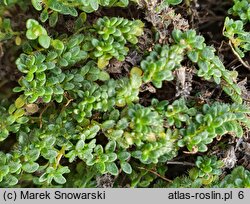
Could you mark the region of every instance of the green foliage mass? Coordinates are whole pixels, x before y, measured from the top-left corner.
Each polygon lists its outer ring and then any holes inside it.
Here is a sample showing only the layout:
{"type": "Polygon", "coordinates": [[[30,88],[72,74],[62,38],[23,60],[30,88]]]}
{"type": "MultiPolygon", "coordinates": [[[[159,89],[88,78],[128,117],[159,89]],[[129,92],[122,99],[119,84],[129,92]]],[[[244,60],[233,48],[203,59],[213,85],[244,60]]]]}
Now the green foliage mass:
{"type": "Polygon", "coordinates": [[[183,146],[187,146],[188,150],[196,152],[198,151],[203,152],[207,151],[207,144],[211,143],[215,137],[224,135],[230,132],[234,134],[238,137],[243,137],[243,130],[241,125],[244,124],[249,127],[250,123],[249,118],[244,117],[244,114],[249,113],[249,110],[244,106],[233,104],[232,105],[215,103],[211,106],[205,104],[202,109],[202,112],[196,114],[195,119],[189,123],[189,125],[186,129],[182,129],[181,133],[183,134],[183,138],[178,141],[178,145],[182,147],[183,146]]]}
{"type": "Polygon", "coordinates": [[[91,30],[91,44],[88,50],[92,50],[94,58],[98,58],[98,68],[104,68],[109,64],[109,60],[114,57],[120,61],[124,61],[127,54],[128,54],[129,48],[125,46],[128,43],[135,44],[139,43],[137,37],[142,35],[143,29],[144,24],[139,20],[130,21],[127,19],[112,17],[114,18],[103,17],[105,18],[99,18],[93,26],[93,30],[91,30]],[[97,38],[92,38],[96,33],[98,34],[97,38]]]}
{"type": "MultiPolygon", "coordinates": [[[[0,43],[15,46],[15,67],[20,75],[8,99],[1,97],[0,114],[0,187],[97,187],[99,178],[109,175],[115,178],[114,186],[123,186],[119,182],[123,176],[128,187],[207,187],[214,186],[236,187],[249,186],[249,172],[241,167],[236,168],[220,182],[218,177],[222,172],[223,162],[215,156],[204,155],[210,145],[218,138],[224,135],[242,138],[245,128],[250,128],[249,107],[242,103],[241,91],[237,83],[237,72],[227,70],[215,52],[214,47],[205,45],[205,39],[193,30],[182,31],[177,29],[172,32],[172,42],[168,44],[155,43],[152,49],[144,50],[139,61],[128,68],[127,72],[116,75],[109,70],[112,62],[124,63],[127,56],[133,52],[140,52],[141,40],[147,24],[143,19],[129,19],[121,17],[95,16],[94,21],[91,13],[103,7],[128,7],[130,2],[126,0],[95,0],[91,1],[69,0],[35,0],[27,1],[5,0],[0,5],[0,43]],[[182,65],[186,59],[195,66],[194,72],[200,80],[208,81],[217,85],[231,98],[233,102],[211,101],[202,105],[193,100],[182,97],[169,101],[151,97],[149,101],[143,101],[141,94],[142,87],[152,84],[158,91],[167,82],[175,82],[176,72],[182,65]],[[168,172],[167,162],[177,157],[182,150],[194,154],[199,153],[203,155],[196,158],[195,167],[189,170],[188,175],[177,177],[172,181],[162,180],[168,172]],[[24,11],[31,9],[31,16],[25,20],[23,29],[13,25],[13,20],[4,16],[5,12],[18,5],[24,11]],[[60,32],[59,19],[64,17],[74,19],[74,27],[72,32],[60,32]],[[237,173],[242,176],[236,179],[237,173]]],[[[166,6],[180,4],[180,0],[167,0],[162,3],[166,6]]],[[[233,15],[240,9],[233,8],[233,15]]],[[[232,38],[235,36],[225,28],[232,38]]]]}
{"type": "Polygon", "coordinates": [[[232,172],[225,177],[224,179],[214,186],[214,187],[225,188],[249,188],[250,186],[250,172],[242,167],[243,166],[239,166],[235,168],[234,168],[232,172]]]}
{"type": "Polygon", "coordinates": [[[209,156],[211,157],[206,156],[200,157],[202,156],[198,156],[196,161],[195,164],[196,166],[191,169],[190,170],[188,176],[183,176],[175,178],[171,184],[170,183],[169,187],[176,188],[192,188],[209,187],[214,183],[218,182],[218,178],[221,174],[222,173],[221,168],[222,168],[224,164],[221,160],[217,160],[216,156],[209,156]]]}
{"type": "Polygon", "coordinates": [[[245,55],[250,49],[250,44],[249,40],[250,34],[246,27],[247,27],[248,24],[250,20],[250,2],[247,0],[234,0],[234,4],[232,8],[229,9],[228,13],[235,17],[237,19],[231,19],[233,18],[226,17],[223,31],[224,36],[228,38],[232,49],[238,58],[242,58],[246,56],[245,55]]]}
{"type": "Polygon", "coordinates": [[[228,13],[234,15],[234,16],[238,16],[241,20],[245,22],[249,21],[250,17],[250,11],[249,6],[250,2],[247,0],[233,0],[234,4],[232,7],[232,8],[229,9],[228,13]]]}
{"type": "Polygon", "coordinates": [[[227,70],[224,66],[219,57],[215,55],[215,50],[212,46],[208,46],[203,42],[205,41],[204,37],[197,35],[194,30],[189,30],[185,32],[178,30],[174,30],[172,34],[176,44],[175,44],[170,47],[166,45],[162,47],[156,44],[155,48],[145,60],[141,62],[141,67],[144,72],[143,79],[145,83],[151,81],[157,88],[161,88],[163,80],[169,81],[173,80],[173,75],[172,71],[181,67],[181,62],[184,58],[185,55],[194,63],[198,66],[197,72],[196,72],[198,76],[203,78],[206,80],[213,80],[216,84],[221,84],[222,88],[234,101],[238,103],[242,103],[241,93],[240,89],[234,81],[236,80],[237,76],[237,72],[227,70]]]}

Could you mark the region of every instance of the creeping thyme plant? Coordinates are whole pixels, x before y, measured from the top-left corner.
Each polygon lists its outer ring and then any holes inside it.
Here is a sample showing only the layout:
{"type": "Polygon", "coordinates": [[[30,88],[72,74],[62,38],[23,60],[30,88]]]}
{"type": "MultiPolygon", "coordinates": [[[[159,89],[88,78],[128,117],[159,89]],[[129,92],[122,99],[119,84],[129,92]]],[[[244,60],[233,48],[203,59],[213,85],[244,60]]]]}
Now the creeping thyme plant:
{"type": "Polygon", "coordinates": [[[247,0],[234,0],[234,4],[232,8],[230,8],[228,12],[231,16],[226,18],[225,20],[223,32],[224,36],[228,38],[230,46],[235,54],[243,64],[245,66],[249,69],[249,65],[248,62],[244,60],[244,56],[245,57],[247,52],[250,51],[250,44],[249,40],[250,34],[246,27],[250,20],[250,2],[247,0]]]}
{"type": "MultiPolygon", "coordinates": [[[[0,187],[102,187],[99,182],[106,177],[110,179],[112,187],[249,187],[249,171],[242,166],[235,167],[231,173],[222,178],[221,174],[226,168],[222,159],[211,151],[211,147],[223,140],[242,138],[250,126],[250,109],[243,101],[241,88],[237,83],[238,72],[227,69],[216,53],[216,49],[205,42],[205,38],[193,29],[178,29],[167,26],[169,39],[164,41],[159,40],[159,27],[142,15],[139,17],[117,16],[111,11],[125,11],[129,8],[153,11],[160,17],[164,11],[181,3],[181,0],[150,1],[144,0],[45,0],[2,0],[0,4],[0,61],[0,75],[4,67],[7,74],[0,77],[0,187]],[[176,84],[182,78],[178,74],[186,65],[192,68],[191,72],[197,81],[219,89],[223,95],[200,103],[199,94],[191,92],[189,96],[184,95],[174,97],[168,94],[172,84],[176,84]],[[171,179],[171,167],[181,165],[182,161],[178,161],[180,154],[190,156],[192,161],[186,171],[171,179]],[[15,22],[15,14],[18,10],[24,17],[15,22]],[[146,32],[151,32],[151,43],[147,43],[146,32]]],[[[225,24],[224,35],[229,38],[233,48],[241,57],[250,49],[247,32],[242,29],[249,19],[249,1],[236,1],[229,13],[242,19],[237,21],[227,18],[225,24]]]]}

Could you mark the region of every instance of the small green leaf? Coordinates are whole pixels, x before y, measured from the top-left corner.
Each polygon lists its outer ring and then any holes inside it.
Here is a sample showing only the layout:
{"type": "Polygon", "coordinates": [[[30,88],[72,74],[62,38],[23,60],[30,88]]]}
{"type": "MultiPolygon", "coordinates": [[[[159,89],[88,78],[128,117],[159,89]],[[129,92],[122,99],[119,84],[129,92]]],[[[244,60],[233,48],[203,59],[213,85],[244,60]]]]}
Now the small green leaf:
{"type": "Polygon", "coordinates": [[[56,174],[56,176],[55,174],[53,178],[55,181],[56,182],[59,184],[63,184],[66,183],[66,179],[60,174],[56,174]]]}
{"type": "Polygon", "coordinates": [[[67,82],[64,86],[64,90],[68,91],[69,90],[73,90],[75,86],[73,83],[67,82]]]}
{"type": "Polygon", "coordinates": [[[39,166],[39,164],[34,162],[27,162],[23,164],[22,168],[25,172],[29,173],[32,173],[38,170],[39,166]]]}
{"type": "Polygon", "coordinates": [[[49,36],[45,35],[40,35],[42,36],[39,36],[38,40],[40,45],[46,49],[49,48],[51,39],[49,36]]]}
{"type": "Polygon", "coordinates": [[[98,162],[95,166],[100,173],[104,173],[106,168],[105,163],[103,162],[98,162]]]}
{"type": "Polygon", "coordinates": [[[177,5],[181,3],[183,1],[181,0],[165,0],[168,4],[173,5],[177,5]]]}
{"type": "Polygon", "coordinates": [[[46,173],[42,174],[39,178],[39,182],[43,182],[47,180],[48,176],[48,175],[49,174],[46,173]]]}
{"type": "Polygon", "coordinates": [[[83,140],[79,140],[77,143],[75,148],[77,149],[75,150],[83,150],[84,146],[85,146],[85,142],[83,140]]]}
{"type": "Polygon", "coordinates": [[[98,61],[97,66],[98,64],[98,68],[102,69],[106,67],[109,63],[109,60],[105,58],[107,57],[103,56],[99,58],[98,61]]]}
{"type": "Polygon", "coordinates": [[[0,134],[0,141],[1,141],[5,140],[8,136],[9,135],[9,131],[6,129],[1,129],[0,134]]]}
{"type": "Polygon", "coordinates": [[[200,144],[198,147],[198,151],[202,152],[206,152],[208,149],[206,145],[204,144],[200,144]]]}
{"type": "Polygon", "coordinates": [[[29,160],[30,161],[34,161],[38,159],[40,155],[40,150],[38,149],[31,149],[33,150],[29,150],[27,155],[26,156],[29,160]]]}
{"type": "Polygon", "coordinates": [[[42,0],[31,0],[33,6],[36,10],[41,11],[42,9],[42,0]]]}
{"type": "Polygon", "coordinates": [[[213,171],[211,170],[213,170],[211,166],[207,166],[201,169],[206,173],[209,173],[213,171]]]}
{"type": "Polygon", "coordinates": [[[57,155],[57,151],[48,149],[45,149],[41,151],[41,155],[46,159],[52,161],[56,158],[57,155]]]}
{"type": "Polygon", "coordinates": [[[197,114],[195,118],[198,123],[202,123],[203,119],[203,115],[201,114],[197,114]]]}
{"type": "Polygon", "coordinates": [[[37,98],[38,100],[38,95],[34,94],[28,99],[29,104],[30,103],[32,103],[36,102],[37,98]]]}
{"type": "Polygon", "coordinates": [[[58,12],[54,11],[50,16],[49,19],[49,23],[50,27],[54,27],[57,23],[58,19],[58,12]]]}
{"type": "Polygon", "coordinates": [[[108,152],[114,152],[116,148],[116,142],[112,140],[110,141],[109,141],[107,145],[105,147],[105,151],[108,152]]]}
{"type": "Polygon", "coordinates": [[[33,27],[34,26],[39,25],[39,22],[33,19],[28,19],[26,23],[27,30],[28,29],[29,29],[33,27]]]}
{"type": "Polygon", "coordinates": [[[182,138],[180,141],[179,139],[177,143],[179,147],[184,147],[186,143],[185,142],[182,138]]]}
{"type": "Polygon", "coordinates": [[[57,39],[51,41],[53,42],[51,43],[54,48],[58,50],[63,50],[64,49],[64,45],[63,42],[57,39]]]}
{"type": "Polygon", "coordinates": [[[236,187],[240,187],[243,186],[243,180],[239,178],[236,178],[234,182],[236,186],[236,187]]]}
{"type": "Polygon", "coordinates": [[[116,160],[117,160],[117,154],[113,152],[114,153],[110,153],[106,154],[108,156],[108,160],[106,161],[113,162],[116,160]]]}
{"type": "Polygon", "coordinates": [[[18,109],[24,106],[25,104],[25,97],[22,95],[18,97],[15,101],[15,107],[18,109]]]}
{"type": "Polygon", "coordinates": [[[102,81],[106,81],[110,79],[110,75],[105,71],[101,71],[99,74],[99,80],[102,81]]]}
{"type": "Polygon", "coordinates": [[[38,36],[39,35],[31,30],[27,30],[26,35],[27,39],[32,40],[37,39],[38,36]]]}
{"type": "Polygon", "coordinates": [[[106,166],[107,171],[111,174],[116,176],[117,174],[118,176],[119,171],[115,163],[113,161],[112,163],[108,163],[106,166]]]}
{"type": "Polygon", "coordinates": [[[49,15],[47,10],[45,8],[42,13],[40,15],[40,19],[43,23],[44,22],[48,19],[49,15]]]}
{"type": "Polygon", "coordinates": [[[131,165],[127,162],[122,162],[121,165],[122,170],[127,174],[131,174],[132,173],[132,169],[131,165]]]}
{"type": "Polygon", "coordinates": [[[6,121],[8,125],[10,125],[14,123],[16,119],[13,115],[9,115],[11,116],[8,116],[6,121]]]}
{"type": "Polygon", "coordinates": [[[187,52],[189,53],[187,54],[189,58],[192,62],[197,63],[198,61],[198,56],[199,58],[198,52],[194,51],[189,51],[191,52],[187,52]]]}
{"type": "Polygon", "coordinates": [[[9,186],[13,186],[17,184],[18,183],[18,179],[14,176],[13,175],[9,175],[5,177],[5,182],[8,183],[9,186]]]}
{"type": "Polygon", "coordinates": [[[113,120],[106,120],[101,126],[103,130],[106,130],[111,129],[115,126],[116,122],[113,120]]]}
{"type": "Polygon", "coordinates": [[[130,157],[130,153],[125,151],[121,152],[119,152],[118,155],[119,160],[124,161],[128,160],[130,157]]]}
{"type": "Polygon", "coordinates": [[[97,9],[98,11],[99,3],[98,5],[98,0],[91,0],[90,2],[89,0],[91,8],[96,11],[97,9]]]}

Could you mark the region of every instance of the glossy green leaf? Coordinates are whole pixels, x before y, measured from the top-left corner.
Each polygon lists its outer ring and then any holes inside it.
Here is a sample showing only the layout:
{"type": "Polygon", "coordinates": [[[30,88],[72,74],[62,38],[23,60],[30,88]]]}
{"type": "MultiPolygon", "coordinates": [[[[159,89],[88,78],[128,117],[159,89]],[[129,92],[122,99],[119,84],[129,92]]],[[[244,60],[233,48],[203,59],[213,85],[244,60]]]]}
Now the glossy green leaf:
{"type": "Polygon", "coordinates": [[[28,173],[32,173],[38,170],[39,166],[39,164],[34,162],[27,162],[23,164],[22,167],[23,170],[28,173]]]}
{"type": "Polygon", "coordinates": [[[132,172],[132,168],[130,164],[126,162],[122,162],[121,165],[122,170],[127,174],[131,174],[132,172]]]}
{"type": "Polygon", "coordinates": [[[118,175],[119,171],[118,168],[114,162],[110,163],[109,162],[106,166],[107,170],[110,174],[115,175],[115,176],[118,175]]]}
{"type": "Polygon", "coordinates": [[[49,36],[45,35],[40,35],[38,39],[39,44],[44,48],[46,49],[49,48],[51,40],[51,38],[49,36]]]}
{"type": "Polygon", "coordinates": [[[33,6],[36,10],[41,11],[42,9],[42,0],[31,0],[33,6]]]}

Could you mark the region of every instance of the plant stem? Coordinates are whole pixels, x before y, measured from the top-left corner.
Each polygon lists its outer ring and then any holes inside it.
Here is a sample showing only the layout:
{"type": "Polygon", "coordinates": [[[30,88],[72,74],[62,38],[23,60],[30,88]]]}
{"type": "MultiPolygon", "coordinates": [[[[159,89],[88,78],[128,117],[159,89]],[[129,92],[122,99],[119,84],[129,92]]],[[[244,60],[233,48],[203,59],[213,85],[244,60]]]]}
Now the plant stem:
{"type": "Polygon", "coordinates": [[[149,172],[154,174],[164,180],[168,182],[172,183],[173,181],[167,178],[165,178],[165,177],[150,169],[147,169],[143,167],[136,167],[139,169],[149,171],[149,172]]]}

